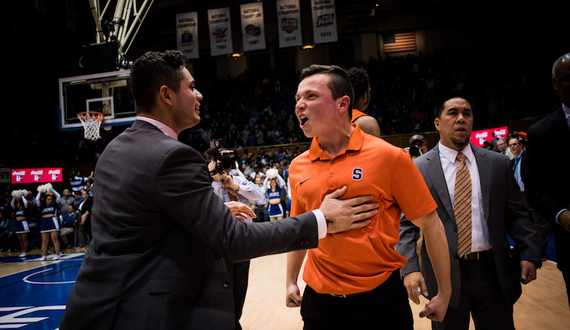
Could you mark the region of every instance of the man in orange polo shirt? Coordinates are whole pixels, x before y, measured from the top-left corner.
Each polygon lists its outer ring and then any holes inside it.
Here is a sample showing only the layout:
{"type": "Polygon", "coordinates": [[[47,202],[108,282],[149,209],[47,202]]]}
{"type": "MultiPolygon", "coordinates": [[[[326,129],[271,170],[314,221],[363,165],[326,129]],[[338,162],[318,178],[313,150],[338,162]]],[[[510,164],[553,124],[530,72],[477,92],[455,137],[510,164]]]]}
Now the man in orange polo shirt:
{"type": "Polygon", "coordinates": [[[318,206],[328,192],[346,186],[345,199],[355,195],[370,194],[380,205],[379,212],[366,227],[328,236],[321,241],[318,248],[309,250],[303,278],[307,285],[302,297],[297,284],[299,272],[307,251],[288,253],[287,278],[287,307],[301,306],[305,329],[370,328],[413,329],[413,319],[406,292],[399,275],[399,269],[406,264],[406,259],[396,252],[395,246],[399,239],[398,230],[402,210],[423,232],[435,270],[440,290],[420,314],[432,320],[443,320],[451,292],[449,277],[449,253],[443,227],[435,211],[437,207],[421,175],[407,154],[402,150],[363,132],[357,124],[351,124],[352,88],[346,71],[336,66],[313,65],[303,70],[296,97],[296,115],[306,136],[313,138],[310,150],[294,159],[290,167],[290,179],[292,198],[291,214],[295,215],[318,206]]]}

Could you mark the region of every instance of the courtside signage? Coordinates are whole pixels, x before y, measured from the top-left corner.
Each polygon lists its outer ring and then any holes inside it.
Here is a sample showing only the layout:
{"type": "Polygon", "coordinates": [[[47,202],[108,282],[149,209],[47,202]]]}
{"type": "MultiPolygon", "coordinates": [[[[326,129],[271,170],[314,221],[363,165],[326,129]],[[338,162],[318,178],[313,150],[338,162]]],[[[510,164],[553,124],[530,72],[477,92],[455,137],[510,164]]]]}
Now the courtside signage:
{"type": "Polygon", "coordinates": [[[501,127],[477,131],[473,131],[470,138],[470,142],[475,145],[480,147],[484,147],[485,142],[490,142],[493,138],[492,132],[494,133],[496,139],[506,139],[508,134],[508,127],[504,126],[506,127],[501,127]]]}
{"type": "Polygon", "coordinates": [[[11,169],[11,183],[14,184],[38,183],[63,182],[63,176],[61,166],[56,168],[37,168],[15,169],[11,169]]]}

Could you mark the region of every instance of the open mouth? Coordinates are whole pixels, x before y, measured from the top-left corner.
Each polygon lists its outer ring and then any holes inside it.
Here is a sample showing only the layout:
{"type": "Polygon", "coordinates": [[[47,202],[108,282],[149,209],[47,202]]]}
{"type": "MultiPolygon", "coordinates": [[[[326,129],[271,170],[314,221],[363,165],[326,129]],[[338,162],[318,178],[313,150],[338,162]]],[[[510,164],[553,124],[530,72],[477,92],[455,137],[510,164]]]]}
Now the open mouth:
{"type": "Polygon", "coordinates": [[[308,118],[304,116],[303,116],[299,117],[299,118],[301,125],[302,126],[306,125],[305,124],[308,120],[308,118]]]}

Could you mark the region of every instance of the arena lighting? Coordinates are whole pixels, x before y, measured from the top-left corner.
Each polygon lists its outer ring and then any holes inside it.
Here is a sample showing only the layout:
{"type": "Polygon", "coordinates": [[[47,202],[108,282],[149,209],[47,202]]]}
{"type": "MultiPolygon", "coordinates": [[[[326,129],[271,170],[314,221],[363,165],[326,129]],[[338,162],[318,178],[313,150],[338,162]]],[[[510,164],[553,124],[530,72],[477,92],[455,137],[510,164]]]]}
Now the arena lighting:
{"type": "Polygon", "coordinates": [[[231,56],[234,58],[238,58],[242,55],[239,53],[233,53],[231,56]]]}
{"type": "Polygon", "coordinates": [[[314,48],[314,45],[306,45],[302,46],[302,49],[310,49],[314,48]]]}

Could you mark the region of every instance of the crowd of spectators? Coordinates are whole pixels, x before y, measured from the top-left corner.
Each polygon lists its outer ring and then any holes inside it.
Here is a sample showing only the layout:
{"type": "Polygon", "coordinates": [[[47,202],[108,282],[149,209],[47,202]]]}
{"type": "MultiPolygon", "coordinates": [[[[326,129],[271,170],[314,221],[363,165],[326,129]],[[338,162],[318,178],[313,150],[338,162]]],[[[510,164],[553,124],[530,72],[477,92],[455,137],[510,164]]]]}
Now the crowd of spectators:
{"type": "MultiPolygon", "coordinates": [[[[546,77],[537,78],[532,62],[517,58],[511,58],[493,63],[483,63],[462,53],[443,52],[427,55],[396,57],[387,57],[379,61],[373,58],[367,63],[358,63],[369,73],[372,99],[367,112],[378,120],[382,135],[389,135],[433,131],[434,109],[441,94],[462,84],[467,84],[475,92],[473,106],[478,113],[475,127],[481,128],[507,124],[508,120],[544,115],[552,110],[553,103],[547,99],[553,96],[546,77]]],[[[180,139],[201,151],[218,143],[227,148],[248,147],[291,143],[307,141],[298,125],[294,112],[295,103],[294,98],[299,74],[261,70],[242,73],[238,78],[216,79],[198,87],[205,96],[201,110],[202,122],[197,126],[182,133],[180,139]]]]}
{"type": "MultiPolygon", "coordinates": [[[[531,55],[520,55],[504,58],[498,57],[486,60],[462,52],[442,51],[437,53],[400,56],[391,56],[381,59],[370,58],[368,63],[357,62],[356,66],[364,68],[369,73],[372,98],[367,112],[378,120],[382,135],[389,135],[433,131],[434,108],[441,93],[465,83],[474,91],[473,106],[478,113],[474,127],[481,129],[506,125],[508,120],[542,116],[552,111],[554,103],[548,75],[544,75],[542,68],[538,69],[531,55]]],[[[180,133],[179,139],[202,152],[215,145],[220,145],[227,148],[267,146],[309,141],[303,135],[294,113],[296,87],[298,83],[298,72],[286,72],[263,67],[244,72],[235,78],[222,78],[214,75],[197,78],[197,87],[204,96],[200,109],[202,120],[199,125],[180,133]]],[[[46,130],[29,130],[20,127],[11,133],[22,148],[13,151],[20,160],[26,161],[26,157],[40,158],[46,161],[83,162],[95,162],[107,143],[127,127],[115,127],[109,131],[101,130],[102,139],[93,142],[82,139],[83,131],[61,132],[56,134],[46,126],[46,130]]]]}

